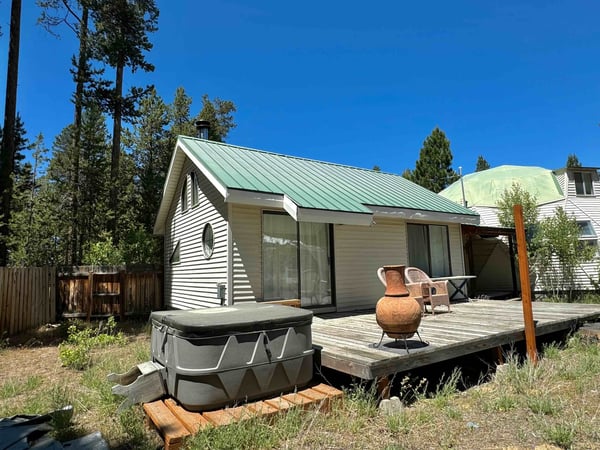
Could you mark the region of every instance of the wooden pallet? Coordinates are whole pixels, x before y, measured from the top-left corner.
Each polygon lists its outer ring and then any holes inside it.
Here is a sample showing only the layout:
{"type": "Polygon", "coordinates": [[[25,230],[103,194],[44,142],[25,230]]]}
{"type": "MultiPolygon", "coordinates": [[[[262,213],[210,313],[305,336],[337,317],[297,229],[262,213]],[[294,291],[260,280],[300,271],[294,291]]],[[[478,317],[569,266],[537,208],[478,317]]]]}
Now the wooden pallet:
{"type": "Polygon", "coordinates": [[[172,398],[146,403],[143,406],[149,424],[155,428],[164,440],[165,450],[174,450],[180,448],[184,439],[208,426],[220,426],[255,417],[268,417],[297,407],[306,408],[314,407],[324,411],[328,410],[333,399],[341,399],[343,395],[342,391],[325,384],[321,384],[296,392],[235,407],[230,407],[214,411],[199,413],[187,411],[172,398]]]}

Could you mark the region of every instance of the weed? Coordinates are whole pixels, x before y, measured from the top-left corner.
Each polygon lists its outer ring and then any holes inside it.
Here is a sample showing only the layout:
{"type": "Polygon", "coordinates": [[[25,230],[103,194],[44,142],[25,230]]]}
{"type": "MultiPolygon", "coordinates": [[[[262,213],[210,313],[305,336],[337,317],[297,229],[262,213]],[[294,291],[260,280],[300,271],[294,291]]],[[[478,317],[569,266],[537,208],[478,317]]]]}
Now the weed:
{"type": "Polygon", "coordinates": [[[493,403],[493,409],[496,411],[502,411],[506,412],[516,408],[517,404],[516,400],[513,396],[504,394],[498,397],[493,403]]]}
{"type": "Polygon", "coordinates": [[[538,397],[540,396],[532,396],[527,401],[527,406],[532,412],[536,414],[540,414],[549,416],[553,416],[559,412],[561,408],[557,401],[555,401],[551,398],[546,396],[538,397]]]}
{"type": "Polygon", "coordinates": [[[544,438],[550,443],[564,449],[570,449],[573,445],[576,433],[576,426],[571,423],[564,423],[548,424],[543,427],[544,438]]]}
{"type": "Polygon", "coordinates": [[[432,398],[434,404],[439,408],[445,408],[448,404],[453,396],[458,392],[458,384],[461,379],[461,372],[459,368],[455,368],[448,377],[442,376],[437,386],[432,398]]]}
{"type": "Polygon", "coordinates": [[[25,381],[21,381],[16,379],[10,379],[3,384],[0,388],[0,399],[6,399],[11,398],[26,392],[29,392],[37,388],[42,382],[41,378],[37,376],[29,376],[25,381]]]}
{"type": "Polygon", "coordinates": [[[248,449],[271,448],[277,443],[277,436],[272,433],[271,428],[266,420],[256,419],[242,421],[226,426],[206,428],[191,438],[186,444],[186,448],[190,450],[211,449],[217,450],[221,449],[225,450],[232,449],[248,449]]]}
{"type": "Polygon", "coordinates": [[[444,411],[445,415],[450,419],[455,420],[461,420],[462,418],[462,413],[456,408],[449,406],[445,406],[444,411]]]}
{"type": "Polygon", "coordinates": [[[120,332],[116,332],[116,323],[112,315],[108,320],[106,325],[100,323],[97,329],[87,328],[80,329],[79,324],[73,324],[68,327],[68,336],[67,341],[59,344],[59,356],[61,361],[64,366],[78,370],[83,370],[91,365],[92,361],[91,352],[92,349],[105,347],[109,345],[116,344],[123,345],[126,341],[124,335],[120,332]]]}

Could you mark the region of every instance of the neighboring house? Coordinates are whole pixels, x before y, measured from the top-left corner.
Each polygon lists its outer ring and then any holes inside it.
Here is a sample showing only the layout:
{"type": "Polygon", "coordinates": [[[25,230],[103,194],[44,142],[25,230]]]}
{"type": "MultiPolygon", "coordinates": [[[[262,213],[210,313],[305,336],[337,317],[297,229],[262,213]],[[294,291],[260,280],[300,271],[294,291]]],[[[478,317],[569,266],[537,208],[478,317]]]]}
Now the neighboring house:
{"type": "MultiPolygon", "coordinates": [[[[598,247],[598,236],[600,236],[600,184],[597,167],[588,167],[566,168],[554,171],[539,167],[502,165],[498,167],[466,175],[439,194],[462,205],[465,200],[468,207],[480,215],[482,226],[499,227],[497,203],[506,189],[511,189],[513,183],[517,183],[528,192],[536,197],[540,219],[554,215],[557,207],[562,207],[568,214],[576,219],[581,231],[580,238],[583,244],[598,247]]],[[[593,287],[590,278],[597,283],[600,269],[600,259],[598,254],[593,262],[583,265],[577,273],[577,283],[580,288],[585,289],[593,287]]]]}
{"type": "Polygon", "coordinates": [[[179,137],[171,162],[154,231],[164,237],[165,265],[165,306],[178,309],[195,308],[240,302],[299,298],[303,307],[344,310],[372,308],[385,291],[376,274],[377,267],[387,264],[408,264],[422,267],[433,276],[464,275],[461,224],[478,224],[478,214],[396,175],[261,151],[190,137],[179,137]]]}

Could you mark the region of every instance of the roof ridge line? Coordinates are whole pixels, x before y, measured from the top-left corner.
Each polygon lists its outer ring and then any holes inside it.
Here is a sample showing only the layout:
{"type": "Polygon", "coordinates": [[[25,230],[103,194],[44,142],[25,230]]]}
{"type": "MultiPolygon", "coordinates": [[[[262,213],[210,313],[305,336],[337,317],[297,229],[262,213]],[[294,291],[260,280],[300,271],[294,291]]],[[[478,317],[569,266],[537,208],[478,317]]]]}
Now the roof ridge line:
{"type": "Polygon", "coordinates": [[[286,158],[319,163],[331,166],[343,167],[371,173],[377,173],[396,176],[403,176],[392,172],[378,171],[351,165],[331,162],[310,158],[274,152],[272,151],[257,149],[229,143],[207,140],[192,136],[178,135],[179,138],[191,139],[216,145],[222,145],[248,151],[282,157],[286,158]]]}

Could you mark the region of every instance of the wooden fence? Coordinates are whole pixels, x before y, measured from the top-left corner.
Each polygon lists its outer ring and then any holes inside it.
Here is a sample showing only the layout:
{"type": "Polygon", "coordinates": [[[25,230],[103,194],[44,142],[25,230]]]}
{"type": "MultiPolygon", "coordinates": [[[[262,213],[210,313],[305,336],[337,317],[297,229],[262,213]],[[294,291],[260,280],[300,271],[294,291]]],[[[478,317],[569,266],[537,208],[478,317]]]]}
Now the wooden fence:
{"type": "Polygon", "coordinates": [[[56,268],[52,267],[32,268],[10,268],[0,267],[0,337],[5,334],[11,335],[27,329],[36,327],[43,324],[56,321],[56,268]]]}
{"type": "Polygon", "coordinates": [[[114,267],[80,266],[65,268],[0,268],[0,337],[5,333],[10,335],[67,317],[89,318],[115,314],[120,316],[143,315],[163,308],[163,272],[161,266],[122,266],[114,267]]]}

